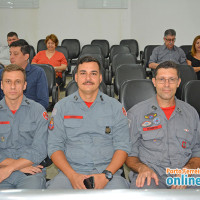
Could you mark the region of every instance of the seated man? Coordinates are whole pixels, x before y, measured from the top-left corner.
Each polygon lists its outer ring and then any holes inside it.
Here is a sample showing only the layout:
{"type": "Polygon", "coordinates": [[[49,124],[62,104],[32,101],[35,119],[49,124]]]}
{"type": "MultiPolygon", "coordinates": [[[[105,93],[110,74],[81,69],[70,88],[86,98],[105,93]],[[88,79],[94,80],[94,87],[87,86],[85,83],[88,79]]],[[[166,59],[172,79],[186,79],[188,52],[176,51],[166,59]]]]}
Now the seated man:
{"type": "Polygon", "coordinates": [[[99,86],[102,80],[100,64],[95,58],[89,57],[84,57],[79,60],[75,79],[78,85],[78,91],[71,95],[61,100],[56,104],[52,113],[52,117],[49,126],[48,153],[54,163],[61,171],[56,177],[50,181],[47,188],[54,189],[85,189],[84,180],[90,177],[94,177],[94,188],[97,189],[124,189],[129,187],[127,180],[121,176],[122,170],[120,169],[126,160],[129,149],[129,134],[128,121],[125,110],[119,102],[113,98],[111,98],[99,91],[99,86]]]}
{"type": "MultiPolygon", "coordinates": [[[[180,73],[175,63],[171,61],[167,61],[159,64],[155,71],[155,78],[152,79],[153,83],[156,88],[157,92],[156,96],[140,103],[131,108],[128,112],[128,118],[130,121],[130,133],[132,149],[126,161],[127,166],[132,170],[129,175],[131,182],[131,188],[140,188],[144,189],[153,188],[186,188],[186,185],[179,186],[178,184],[170,187],[170,184],[166,184],[168,177],[173,177],[176,175],[165,172],[167,168],[172,169],[180,168],[180,172],[183,168],[188,169],[195,169],[200,167],[200,130],[199,117],[195,109],[188,104],[175,98],[176,90],[180,83],[180,73]]],[[[177,173],[177,178],[181,174],[177,173]]]]}
{"type": "MultiPolygon", "coordinates": [[[[45,107],[43,108],[47,108],[49,103],[49,99],[48,84],[47,80],[46,75],[43,69],[37,66],[32,66],[28,61],[30,53],[30,47],[26,41],[22,39],[16,41],[11,44],[10,45],[10,60],[12,64],[16,64],[21,67],[25,69],[26,73],[27,81],[27,86],[25,92],[24,90],[24,95],[28,98],[33,100],[39,103],[45,107]]],[[[2,90],[0,88],[0,100],[2,99],[4,95],[2,90]]],[[[1,69],[0,72],[0,76],[2,72],[2,70],[1,69]]]]}
{"type": "Polygon", "coordinates": [[[10,64],[10,58],[9,47],[11,43],[18,40],[18,36],[17,33],[13,32],[9,32],[7,35],[7,40],[8,46],[1,46],[0,49],[0,63],[4,65],[4,66],[8,66],[6,65],[10,64]]]}
{"type": "Polygon", "coordinates": [[[1,87],[5,95],[4,97],[0,102],[0,189],[44,189],[46,184],[45,178],[45,174],[42,170],[42,166],[38,165],[47,157],[47,140],[48,116],[43,106],[27,98],[23,95],[23,91],[27,87],[25,70],[19,66],[10,64],[3,70],[2,75],[1,87]]]}
{"type": "Polygon", "coordinates": [[[163,38],[165,43],[162,45],[155,48],[154,49],[151,56],[150,55],[149,64],[149,68],[154,69],[161,63],[165,61],[172,61],[176,63],[177,64],[183,64],[187,65],[186,60],[186,56],[183,50],[180,48],[174,45],[176,38],[176,34],[175,30],[171,29],[167,29],[164,34],[164,38],[163,38]]]}

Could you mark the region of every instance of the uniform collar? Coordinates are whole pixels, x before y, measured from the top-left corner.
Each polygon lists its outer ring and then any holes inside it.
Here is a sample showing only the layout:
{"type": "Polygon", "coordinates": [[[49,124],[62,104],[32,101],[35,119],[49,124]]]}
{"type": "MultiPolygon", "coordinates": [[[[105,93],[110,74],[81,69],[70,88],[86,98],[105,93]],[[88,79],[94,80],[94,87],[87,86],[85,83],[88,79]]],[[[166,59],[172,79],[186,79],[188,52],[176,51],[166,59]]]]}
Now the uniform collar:
{"type": "MultiPolygon", "coordinates": [[[[153,97],[152,98],[152,103],[151,108],[153,112],[155,112],[159,109],[161,109],[159,105],[158,104],[157,100],[156,95],[153,97]]],[[[175,115],[175,113],[181,114],[181,110],[182,111],[180,103],[176,97],[175,95],[175,112],[173,112],[170,118],[175,115]]]]}
{"type": "MultiPolygon", "coordinates": [[[[95,100],[95,102],[99,102],[104,103],[104,99],[103,94],[99,89],[97,96],[95,100]]],[[[78,90],[74,93],[73,97],[73,101],[76,102],[83,102],[83,101],[79,94],[78,90]]]]}
{"type": "MultiPolygon", "coordinates": [[[[3,109],[9,109],[10,110],[7,105],[5,101],[5,95],[4,97],[0,102],[0,110],[3,109]]],[[[19,108],[23,105],[24,106],[26,106],[30,104],[29,100],[24,96],[26,95],[23,95],[22,103],[21,104],[19,108]]]]}

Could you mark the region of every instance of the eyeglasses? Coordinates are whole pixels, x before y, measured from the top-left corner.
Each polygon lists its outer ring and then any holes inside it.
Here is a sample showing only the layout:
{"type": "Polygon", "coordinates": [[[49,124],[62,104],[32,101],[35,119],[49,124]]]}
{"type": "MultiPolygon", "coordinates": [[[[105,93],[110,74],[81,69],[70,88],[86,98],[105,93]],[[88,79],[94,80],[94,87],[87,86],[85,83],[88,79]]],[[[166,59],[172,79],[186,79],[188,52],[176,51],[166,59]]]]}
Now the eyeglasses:
{"type": "Polygon", "coordinates": [[[176,40],[176,38],[172,39],[169,39],[165,38],[166,41],[171,42],[175,42],[176,40]]]}
{"type": "Polygon", "coordinates": [[[158,84],[162,84],[166,83],[167,80],[169,84],[175,84],[176,83],[178,79],[176,78],[170,77],[172,78],[167,79],[163,78],[156,78],[156,80],[158,84]]]}

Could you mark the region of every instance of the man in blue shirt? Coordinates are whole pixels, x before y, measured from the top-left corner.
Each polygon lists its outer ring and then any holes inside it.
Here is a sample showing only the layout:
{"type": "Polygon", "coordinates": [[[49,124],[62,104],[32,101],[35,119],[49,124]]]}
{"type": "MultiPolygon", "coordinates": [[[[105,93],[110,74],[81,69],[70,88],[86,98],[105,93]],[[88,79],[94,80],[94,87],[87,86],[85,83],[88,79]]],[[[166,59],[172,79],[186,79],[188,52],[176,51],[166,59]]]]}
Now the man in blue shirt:
{"type": "MultiPolygon", "coordinates": [[[[16,64],[21,67],[25,69],[27,78],[27,86],[25,92],[24,90],[24,95],[28,98],[33,100],[39,103],[46,108],[48,107],[49,101],[48,83],[47,80],[44,70],[38,66],[32,65],[28,62],[30,53],[30,46],[25,40],[21,39],[20,40],[13,42],[10,46],[10,61],[12,64],[16,64]]],[[[4,95],[2,90],[0,88],[0,100],[2,99],[4,95]]],[[[0,74],[0,75],[1,76],[2,70],[1,69],[0,74]]],[[[0,76],[0,80],[1,80],[1,78],[0,76]]]]}

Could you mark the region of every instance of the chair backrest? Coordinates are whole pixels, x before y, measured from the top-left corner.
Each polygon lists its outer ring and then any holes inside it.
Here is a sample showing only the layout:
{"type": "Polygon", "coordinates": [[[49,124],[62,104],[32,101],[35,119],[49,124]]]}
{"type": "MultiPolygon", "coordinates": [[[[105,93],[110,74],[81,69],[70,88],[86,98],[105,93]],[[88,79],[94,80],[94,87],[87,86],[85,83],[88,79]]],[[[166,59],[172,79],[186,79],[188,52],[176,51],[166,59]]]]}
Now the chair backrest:
{"type": "Polygon", "coordinates": [[[87,44],[89,45],[84,45],[81,50],[81,54],[86,54],[84,53],[88,54],[86,53],[93,54],[99,54],[103,56],[104,58],[103,53],[100,46],[96,45],[87,44]]]}
{"type": "Polygon", "coordinates": [[[184,51],[186,55],[190,52],[191,52],[192,45],[183,45],[179,47],[184,51]]]}
{"type": "Polygon", "coordinates": [[[122,64],[117,68],[115,73],[114,84],[115,94],[117,94],[118,96],[120,88],[125,81],[137,79],[146,79],[146,74],[144,69],[141,65],[137,64],[122,64]]]}
{"type": "Polygon", "coordinates": [[[178,88],[177,87],[176,96],[179,99],[181,99],[182,93],[183,88],[186,83],[191,80],[197,80],[197,76],[193,68],[193,67],[186,65],[177,65],[180,71],[180,74],[181,82],[178,88]]]}
{"type": "Polygon", "coordinates": [[[82,53],[79,55],[79,59],[80,59],[86,56],[90,56],[96,58],[99,62],[101,66],[101,68],[105,68],[105,61],[104,57],[100,54],[88,53],[82,53]]]}
{"type": "Polygon", "coordinates": [[[137,40],[133,39],[124,39],[120,41],[120,45],[128,46],[130,50],[131,53],[136,55],[137,58],[139,54],[139,48],[137,40]]]}
{"type": "Polygon", "coordinates": [[[144,63],[145,61],[145,66],[143,67],[147,68],[148,66],[149,61],[150,57],[152,54],[154,48],[159,46],[161,45],[149,45],[145,46],[142,59],[143,61],[144,63]]]}
{"type": "Polygon", "coordinates": [[[32,45],[28,45],[30,46],[30,50],[29,61],[31,64],[32,60],[36,54],[35,51],[34,47],[32,45]]]}
{"type": "MultiPolygon", "coordinates": [[[[65,96],[70,96],[68,95],[72,94],[78,90],[78,86],[75,80],[71,80],[68,84],[65,91],[65,96]]],[[[100,87],[99,85],[99,89],[104,93],[107,94],[107,91],[106,86],[104,82],[101,82],[100,87]]]]}
{"type": "Polygon", "coordinates": [[[156,93],[155,89],[151,80],[147,79],[142,79],[144,80],[130,80],[123,83],[120,89],[119,99],[121,103],[122,103],[126,110],[127,111],[133,106],[140,102],[148,99],[154,96],[156,93]]]}
{"type": "Polygon", "coordinates": [[[36,64],[36,66],[38,66],[44,69],[47,79],[48,83],[49,96],[52,96],[52,92],[53,88],[56,84],[56,74],[53,66],[48,64],[36,64]]]}
{"type": "Polygon", "coordinates": [[[80,53],[80,41],[77,39],[63,39],[62,44],[61,42],[61,46],[63,46],[67,48],[68,52],[69,59],[74,59],[78,58],[78,57],[80,53]]]}
{"type": "Polygon", "coordinates": [[[65,57],[68,62],[68,49],[62,46],[58,46],[57,45],[56,50],[64,54],[65,57]]]}
{"type": "Polygon", "coordinates": [[[110,49],[110,61],[112,62],[114,55],[121,53],[130,53],[130,51],[129,47],[121,45],[112,45],[110,49]]]}
{"type": "Polygon", "coordinates": [[[114,56],[112,62],[112,72],[114,76],[116,70],[120,65],[125,64],[135,64],[137,63],[137,59],[135,55],[130,53],[119,53],[115,55],[114,56]]]}
{"type": "Polygon", "coordinates": [[[109,42],[106,40],[94,39],[96,40],[92,40],[91,44],[93,45],[97,45],[100,46],[101,49],[104,56],[104,58],[108,58],[109,54],[109,48],[110,50],[109,42]]]}
{"type": "Polygon", "coordinates": [[[48,49],[47,48],[45,43],[45,39],[40,39],[37,44],[37,53],[40,51],[48,49]]]}
{"type": "Polygon", "coordinates": [[[184,85],[182,93],[182,100],[188,103],[196,109],[200,117],[200,80],[192,80],[188,82],[184,85]]]}

